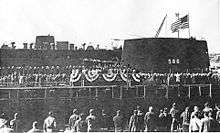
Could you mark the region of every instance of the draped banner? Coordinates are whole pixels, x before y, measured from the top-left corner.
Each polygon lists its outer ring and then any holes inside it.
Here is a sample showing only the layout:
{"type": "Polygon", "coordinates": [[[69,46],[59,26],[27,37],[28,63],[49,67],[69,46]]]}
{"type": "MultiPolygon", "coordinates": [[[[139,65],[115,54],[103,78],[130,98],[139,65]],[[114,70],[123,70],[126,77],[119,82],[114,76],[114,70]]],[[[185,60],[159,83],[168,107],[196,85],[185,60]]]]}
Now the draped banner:
{"type": "Polygon", "coordinates": [[[85,73],[85,78],[90,82],[92,82],[96,80],[96,78],[97,80],[99,76],[99,72],[96,68],[96,70],[87,70],[85,73]]]}
{"type": "MultiPolygon", "coordinates": [[[[98,79],[100,70],[96,69],[91,70],[87,70],[83,69],[82,72],[78,69],[73,69],[71,74],[70,75],[70,82],[73,83],[79,81],[82,76],[83,75],[84,75],[86,80],[90,82],[92,82],[98,79]]],[[[108,82],[113,82],[116,78],[119,73],[120,73],[120,76],[123,81],[127,82],[128,78],[128,76],[126,72],[126,70],[120,70],[115,73],[114,74],[113,69],[109,69],[107,73],[103,74],[101,74],[104,80],[108,82]]],[[[139,73],[134,73],[130,75],[132,76],[131,77],[134,81],[139,82],[140,82],[141,74],[139,73]]]]}
{"type": "Polygon", "coordinates": [[[111,69],[109,69],[107,74],[102,74],[103,77],[105,81],[110,82],[114,81],[116,79],[118,71],[117,73],[113,73],[113,70],[111,69]]]}
{"type": "Polygon", "coordinates": [[[139,73],[134,73],[133,72],[132,77],[134,80],[134,81],[138,82],[142,81],[140,80],[141,76],[139,73]]]}
{"type": "Polygon", "coordinates": [[[74,83],[75,82],[79,81],[81,77],[81,75],[83,74],[79,73],[79,69],[73,69],[71,74],[70,77],[70,82],[74,83]]]}
{"type": "Polygon", "coordinates": [[[123,81],[127,82],[128,78],[128,76],[125,69],[124,70],[120,70],[120,75],[123,81]]]}

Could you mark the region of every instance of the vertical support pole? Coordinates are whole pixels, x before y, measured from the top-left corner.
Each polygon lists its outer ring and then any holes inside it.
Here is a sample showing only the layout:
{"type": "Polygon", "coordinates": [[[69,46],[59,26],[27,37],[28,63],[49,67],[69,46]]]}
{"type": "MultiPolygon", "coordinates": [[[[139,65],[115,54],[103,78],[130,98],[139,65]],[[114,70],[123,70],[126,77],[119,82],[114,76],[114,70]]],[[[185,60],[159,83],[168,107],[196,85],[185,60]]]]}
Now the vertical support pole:
{"type": "Polygon", "coordinates": [[[139,97],[138,92],[138,87],[136,85],[135,89],[136,87],[136,97],[139,97]]]}
{"type": "Polygon", "coordinates": [[[79,98],[79,90],[77,89],[76,93],[76,97],[79,98]]]}
{"type": "Polygon", "coordinates": [[[178,97],[180,97],[180,87],[181,86],[177,85],[178,97]]]}
{"type": "Polygon", "coordinates": [[[190,93],[190,86],[189,84],[188,91],[188,96],[190,100],[191,91],[190,93]]]}
{"type": "Polygon", "coordinates": [[[89,97],[91,98],[92,97],[91,92],[92,94],[91,88],[89,88],[89,97]]]}
{"type": "Polygon", "coordinates": [[[124,88],[120,87],[120,99],[124,98],[123,97],[123,89],[124,88]]]}
{"type": "Polygon", "coordinates": [[[144,98],[146,98],[146,86],[144,84],[144,98]]]}
{"type": "Polygon", "coordinates": [[[113,86],[111,90],[112,94],[112,98],[114,98],[114,88],[113,86]]]}
{"type": "Polygon", "coordinates": [[[169,92],[169,87],[171,86],[167,86],[166,89],[166,94],[165,96],[168,100],[169,92]]]}
{"type": "Polygon", "coordinates": [[[9,96],[8,97],[10,101],[11,99],[11,91],[13,90],[9,89],[8,92],[9,90],[9,96]]]}
{"type": "Polygon", "coordinates": [[[209,95],[211,99],[212,97],[212,84],[210,84],[209,87],[209,95]]]}
{"type": "Polygon", "coordinates": [[[201,97],[201,86],[199,84],[199,94],[201,97]]]}
{"type": "Polygon", "coordinates": [[[96,88],[96,92],[95,97],[98,97],[98,88],[96,88]]]}
{"type": "Polygon", "coordinates": [[[47,88],[45,88],[44,100],[45,99],[46,101],[47,95],[47,88]]]}

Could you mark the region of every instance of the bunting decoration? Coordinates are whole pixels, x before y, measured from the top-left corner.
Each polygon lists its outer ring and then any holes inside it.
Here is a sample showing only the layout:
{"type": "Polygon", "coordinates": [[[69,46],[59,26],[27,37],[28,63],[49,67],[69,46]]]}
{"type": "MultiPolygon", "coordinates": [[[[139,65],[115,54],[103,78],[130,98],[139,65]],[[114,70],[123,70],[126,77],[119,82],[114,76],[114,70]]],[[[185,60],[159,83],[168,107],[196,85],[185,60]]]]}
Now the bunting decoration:
{"type": "Polygon", "coordinates": [[[117,73],[113,73],[113,70],[111,69],[109,69],[107,74],[102,74],[103,77],[105,81],[110,82],[114,81],[116,79],[118,71],[117,73]]]}
{"type": "Polygon", "coordinates": [[[70,82],[72,83],[76,82],[80,80],[82,74],[78,72],[80,71],[77,69],[73,69],[71,74],[70,77],[70,82]]]}
{"type": "Polygon", "coordinates": [[[138,73],[134,73],[133,72],[132,77],[136,82],[140,82],[141,80],[140,81],[141,75],[138,73]]]}
{"type": "Polygon", "coordinates": [[[123,81],[127,82],[128,80],[128,76],[125,69],[124,70],[120,70],[120,75],[123,81]]]}
{"type": "Polygon", "coordinates": [[[97,80],[99,76],[99,72],[96,68],[96,70],[89,70],[85,72],[85,78],[90,82],[92,82],[96,80],[96,78],[97,80]]]}

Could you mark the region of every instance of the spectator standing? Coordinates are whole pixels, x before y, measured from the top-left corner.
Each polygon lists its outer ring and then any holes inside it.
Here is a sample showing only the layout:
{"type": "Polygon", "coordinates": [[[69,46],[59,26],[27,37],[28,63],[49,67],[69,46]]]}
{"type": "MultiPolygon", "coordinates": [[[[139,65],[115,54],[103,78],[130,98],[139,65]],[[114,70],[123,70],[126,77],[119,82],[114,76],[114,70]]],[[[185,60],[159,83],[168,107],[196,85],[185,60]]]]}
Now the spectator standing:
{"type": "Polygon", "coordinates": [[[212,108],[211,108],[209,103],[207,101],[204,105],[203,113],[209,112],[208,113],[211,111],[213,111],[212,108]]]}
{"type": "Polygon", "coordinates": [[[194,114],[194,115],[192,119],[190,120],[189,131],[190,132],[199,132],[200,131],[201,123],[200,119],[198,117],[198,112],[197,112],[195,113],[194,114]]]}
{"type": "Polygon", "coordinates": [[[76,130],[76,132],[87,132],[88,128],[88,124],[86,119],[86,115],[82,113],[81,113],[79,118],[75,123],[74,127],[76,130]]]}
{"type": "Polygon", "coordinates": [[[194,106],[194,110],[191,114],[190,119],[192,119],[197,112],[198,117],[200,117],[199,107],[198,106],[194,106]]]}
{"type": "Polygon", "coordinates": [[[98,120],[96,116],[94,114],[94,109],[90,109],[89,114],[89,116],[87,116],[86,120],[88,124],[88,128],[87,131],[90,132],[97,132],[98,130],[98,121],[97,123],[98,120]]]}
{"type": "Polygon", "coordinates": [[[144,132],[144,114],[141,110],[141,107],[139,106],[137,106],[137,114],[138,120],[137,127],[137,131],[139,132],[141,132],[139,131],[144,132]]]}
{"type": "Polygon", "coordinates": [[[78,120],[79,116],[77,113],[77,109],[73,109],[73,113],[70,117],[69,120],[69,124],[71,131],[75,132],[73,131],[75,131],[74,126],[76,121],[78,120]]]}
{"type": "Polygon", "coordinates": [[[15,132],[21,132],[22,128],[21,126],[22,126],[21,120],[20,119],[18,113],[15,113],[14,115],[14,119],[10,121],[10,126],[14,131],[15,132]]]}
{"type": "Polygon", "coordinates": [[[145,124],[145,131],[152,132],[156,130],[157,122],[157,117],[153,110],[153,108],[151,105],[149,108],[149,112],[146,113],[144,118],[145,124]]]}
{"type": "Polygon", "coordinates": [[[54,116],[53,118],[53,113],[51,112],[49,112],[49,116],[44,120],[43,128],[44,132],[51,133],[55,131],[56,127],[56,120],[54,116]]]}
{"type": "Polygon", "coordinates": [[[123,117],[120,110],[118,110],[116,116],[113,117],[114,126],[115,130],[115,132],[123,132],[124,127],[122,126],[124,126],[123,123],[124,125],[123,120],[124,118],[123,117]]]}
{"type": "Polygon", "coordinates": [[[129,131],[132,132],[136,132],[137,131],[138,119],[137,112],[138,114],[137,110],[134,110],[133,114],[130,118],[129,125],[129,131]]]}
{"type": "Polygon", "coordinates": [[[167,109],[168,108],[164,108],[163,113],[162,112],[159,116],[160,130],[162,132],[166,132],[170,131],[171,119],[172,121],[170,114],[168,114],[167,109]]]}
{"type": "Polygon", "coordinates": [[[38,122],[36,121],[34,121],[32,125],[32,129],[31,129],[26,133],[38,133],[43,132],[39,129],[38,128],[38,122]]]}
{"type": "Polygon", "coordinates": [[[182,113],[180,117],[182,118],[182,128],[183,132],[188,132],[189,130],[190,118],[189,107],[186,107],[184,112],[182,113]]]}
{"type": "Polygon", "coordinates": [[[172,118],[171,129],[171,131],[177,131],[179,126],[179,120],[178,115],[179,117],[179,111],[176,106],[176,103],[173,103],[172,108],[170,110],[170,114],[172,118]]]}

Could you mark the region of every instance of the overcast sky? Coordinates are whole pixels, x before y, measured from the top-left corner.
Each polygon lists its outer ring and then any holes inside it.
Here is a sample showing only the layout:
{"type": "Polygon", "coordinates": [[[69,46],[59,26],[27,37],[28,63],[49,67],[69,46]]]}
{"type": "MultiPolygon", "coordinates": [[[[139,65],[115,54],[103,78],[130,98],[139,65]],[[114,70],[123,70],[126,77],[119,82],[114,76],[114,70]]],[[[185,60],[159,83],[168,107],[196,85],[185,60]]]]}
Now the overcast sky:
{"type": "MultiPolygon", "coordinates": [[[[198,39],[204,38],[208,41],[209,52],[216,52],[220,53],[220,47],[219,8],[219,4],[218,0],[0,0],[0,41],[1,45],[4,43],[9,43],[14,40],[17,44],[17,47],[22,47],[22,42],[26,42],[28,43],[35,42],[35,37],[38,35],[54,35],[56,41],[66,40],[79,45],[84,42],[88,43],[91,42],[95,44],[100,44],[101,47],[111,47],[111,39],[116,38],[121,39],[143,37],[154,37],[154,36],[162,21],[163,17],[167,14],[168,16],[159,37],[177,37],[177,33],[171,33],[170,28],[171,23],[175,21],[176,17],[174,13],[179,12],[181,17],[189,13],[190,29],[190,34],[198,39]]],[[[180,37],[187,38],[188,36],[188,29],[180,31],[180,37]]]]}

